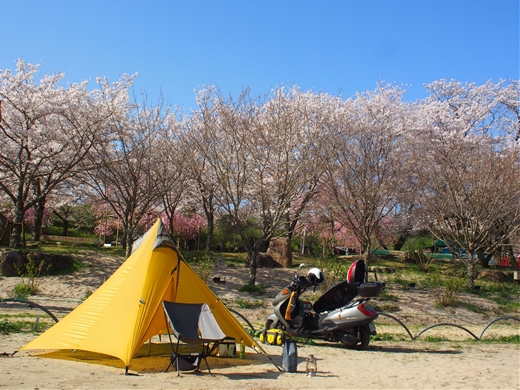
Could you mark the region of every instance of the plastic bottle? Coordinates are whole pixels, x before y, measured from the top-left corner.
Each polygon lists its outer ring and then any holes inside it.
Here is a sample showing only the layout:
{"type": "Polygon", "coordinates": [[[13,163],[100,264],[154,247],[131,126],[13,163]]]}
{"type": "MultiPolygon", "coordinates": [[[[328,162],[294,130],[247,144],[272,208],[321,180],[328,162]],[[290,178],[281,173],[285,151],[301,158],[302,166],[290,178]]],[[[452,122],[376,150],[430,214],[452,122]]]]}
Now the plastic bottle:
{"type": "Polygon", "coordinates": [[[240,359],[244,359],[245,357],[245,345],[242,339],[241,338],[240,344],[240,348],[239,357],[240,359]]]}

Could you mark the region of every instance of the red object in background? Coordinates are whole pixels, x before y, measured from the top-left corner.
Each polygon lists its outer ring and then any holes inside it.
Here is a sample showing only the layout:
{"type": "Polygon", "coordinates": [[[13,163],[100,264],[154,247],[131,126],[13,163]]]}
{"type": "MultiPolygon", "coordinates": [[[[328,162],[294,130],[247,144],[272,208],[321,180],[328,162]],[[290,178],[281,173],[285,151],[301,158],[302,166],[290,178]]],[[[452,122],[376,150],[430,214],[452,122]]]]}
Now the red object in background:
{"type": "Polygon", "coordinates": [[[503,256],[501,259],[500,265],[503,266],[509,266],[509,258],[507,256],[503,256]]]}

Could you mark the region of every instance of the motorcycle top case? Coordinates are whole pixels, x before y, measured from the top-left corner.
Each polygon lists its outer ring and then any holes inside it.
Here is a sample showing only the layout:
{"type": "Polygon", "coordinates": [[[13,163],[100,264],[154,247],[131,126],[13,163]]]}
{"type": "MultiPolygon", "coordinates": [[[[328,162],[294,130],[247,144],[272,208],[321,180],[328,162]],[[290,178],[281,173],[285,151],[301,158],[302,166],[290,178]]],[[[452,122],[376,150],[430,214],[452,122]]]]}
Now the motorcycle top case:
{"type": "Polygon", "coordinates": [[[386,286],[386,284],[381,282],[375,282],[371,283],[363,283],[359,286],[357,288],[358,294],[363,297],[376,297],[380,295],[382,293],[386,286]]]}
{"type": "Polygon", "coordinates": [[[261,333],[259,337],[261,342],[265,344],[274,345],[280,345],[284,344],[285,340],[291,339],[291,335],[287,332],[280,329],[270,329],[268,330],[264,329],[261,333]]]}

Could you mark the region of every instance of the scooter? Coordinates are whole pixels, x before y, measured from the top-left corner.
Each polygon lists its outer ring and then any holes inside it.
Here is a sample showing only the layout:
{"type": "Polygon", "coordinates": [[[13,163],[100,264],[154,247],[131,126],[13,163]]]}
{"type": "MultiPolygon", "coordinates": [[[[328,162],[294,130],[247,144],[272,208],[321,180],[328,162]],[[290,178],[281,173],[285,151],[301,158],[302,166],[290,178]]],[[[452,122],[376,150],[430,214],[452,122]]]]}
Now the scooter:
{"type": "Polygon", "coordinates": [[[377,312],[367,303],[371,298],[376,297],[382,293],[386,287],[385,283],[378,282],[370,283],[363,283],[365,274],[365,266],[363,261],[357,259],[348,270],[347,279],[331,287],[313,304],[309,301],[301,301],[300,296],[310,287],[316,289],[317,285],[304,276],[299,276],[298,273],[304,264],[301,265],[292,282],[283,289],[273,300],[274,312],[266,319],[266,329],[278,328],[289,332],[292,336],[304,338],[314,338],[341,343],[348,348],[360,350],[367,350],[370,340],[370,336],[377,334],[374,320],[378,318],[377,312]]]}

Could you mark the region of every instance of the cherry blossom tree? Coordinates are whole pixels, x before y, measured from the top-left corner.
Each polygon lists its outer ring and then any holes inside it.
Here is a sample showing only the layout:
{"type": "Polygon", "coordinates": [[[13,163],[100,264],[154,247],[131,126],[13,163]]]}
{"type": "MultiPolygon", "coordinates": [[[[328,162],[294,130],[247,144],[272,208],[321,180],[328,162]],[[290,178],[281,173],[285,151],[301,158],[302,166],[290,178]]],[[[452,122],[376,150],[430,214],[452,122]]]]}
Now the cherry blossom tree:
{"type": "Polygon", "coordinates": [[[47,227],[51,225],[51,211],[47,209],[42,208],[38,211],[36,206],[32,208],[27,210],[24,215],[24,222],[25,228],[32,230],[33,241],[36,241],[40,239],[40,231],[42,226],[47,227]]]}
{"type": "Polygon", "coordinates": [[[264,183],[264,201],[268,205],[274,202],[278,207],[268,206],[266,214],[269,220],[279,220],[281,224],[269,239],[279,237],[276,241],[285,240],[285,261],[282,265],[289,267],[292,265],[292,254],[291,239],[298,223],[309,203],[318,193],[328,161],[328,139],[333,126],[335,114],[342,103],[341,99],[326,94],[310,91],[304,92],[294,85],[292,88],[281,87],[273,90],[269,99],[263,106],[259,114],[259,122],[262,130],[259,134],[262,141],[258,143],[259,151],[255,153],[257,165],[262,167],[256,182],[264,183]],[[282,214],[271,214],[270,209],[282,214]]]}
{"type": "Polygon", "coordinates": [[[336,132],[332,141],[333,149],[325,190],[329,193],[332,204],[332,217],[353,232],[359,240],[362,253],[366,255],[367,271],[370,261],[373,235],[381,221],[396,207],[398,193],[404,189],[403,183],[407,180],[406,172],[401,169],[407,150],[404,146],[404,130],[407,125],[407,107],[402,100],[404,90],[396,86],[379,84],[376,90],[357,94],[355,98],[347,100],[343,107],[343,116],[339,118],[336,124],[336,132]]]}
{"type": "Polygon", "coordinates": [[[172,235],[176,229],[174,225],[175,216],[181,204],[186,201],[190,163],[189,153],[191,152],[185,148],[182,142],[182,137],[184,130],[184,119],[175,112],[168,111],[165,115],[165,124],[158,134],[159,140],[155,153],[156,155],[156,180],[160,181],[163,188],[161,198],[165,216],[163,220],[172,235]]]}
{"type": "Polygon", "coordinates": [[[456,254],[460,251],[461,259],[466,266],[468,288],[474,288],[475,266],[484,252],[491,253],[517,235],[520,228],[520,185],[518,179],[520,164],[518,145],[509,131],[501,126],[506,123],[501,116],[500,84],[487,83],[481,86],[459,83],[452,80],[436,82],[428,86],[433,94],[421,104],[422,123],[416,135],[417,148],[421,149],[422,163],[416,165],[420,173],[420,195],[418,203],[421,221],[436,237],[446,242],[456,254]]]}
{"type": "Polygon", "coordinates": [[[119,221],[117,214],[113,210],[110,204],[105,202],[100,202],[102,203],[94,204],[91,209],[96,218],[97,223],[93,230],[95,234],[103,237],[104,242],[106,245],[107,237],[113,235],[115,230],[121,227],[119,221]]]}
{"type": "MultiPolygon", "coordinates": [[[[195,240],[198,238],[200,239],[201,230],[206,226],[206,220],[204,216],[200,214],[190,214],[176,213],[174,216],[174,220],[171,224],[174,230],[172,232],[173,235],[178,237],[179,247],[183,247],[180,244],[184,238],[186,242],[195,240]]],[[[197,249],[199,249],[199,243],[197,243],[197,249]]]]}
{"type": "Polygon", "coordinates": [[[128,88],[133,78],[125,76],[113,85],[105,79],[98,79],[98,88],[89,92],[87,81],[62,87],[63,73],[42,76],[36,79],[40,65],[32,65],[18,59],[16,72],[7,69],[0,73],[0,97],[1,107],[0,130],[3,140],[0,144],[0,188],[9,198],[13,206],[14,226],[10,247],[19,247],[21,243],[22,223],[25,212],[36,206],[39,213],[43,211],[46,199],[60,183],[71,175],[93,146],[102,136],[107,124],[107,120],[117,115],[126,103],[128,88]]]}
{"type": "Polygon", "coordinates": [[[84,183],[91,186],[103,202],[108,203],[123,226],[123,240],[127,257],[131,254],[132,244],[138,233],[139,226],[148,223],[152,215],[158,216],[162,213],[161,200],[165,187],[158,173],[162,166],[160,162],[161,155],[156,152],[160,149],[160,143],[164,140],[161,136],[164,125],[164,117],[161,105],[148,107],[144,104],[140,106],[136,105],[122,120],[112,121],[110,125],[111,137],[104,142],[97,143],[89,153],[85,173],[84,183]]]}
{"type": "Polygon", "coordinates": [[[501,114],[498,118],[499,123],[497,127],[505,130],[505,133],[513,139],[516,143],[520,142],[520,80],[509,80],[508,84],[505,81],[501,83],[505,86],[500,89],[498,99],[499,103],[505,110],[501,110],[501,114]]]}
{"type": "Polygon", "coordinates": [[[289,235],[294,227],[287,228],[291,218],[295,219],[316,191],[316,184],[325,166],[320,147],[326,112],[320,111],[329,96],[302,93],[297,88],[287,91],[283,88],[273,91],[273,96],[265,101],[252,100],[247,88],[235,102],[232,98],[225,99],[215,87],[198,91],[199,109],[188,133],[189,141],[209,173],[204,176],[213,181],[215,202],[218,210],[229,217],[242,238],[243,246],[247,249],[250,275],[249,283],[254,286],[256,279],[256,256],[273,237],[289,235]],[[253,238],[247,234],[253,222],[259,234],[253,238]]]}
{"type": "MultiPolygon", "coordinates": [[[[212,250],[213,246],[214,232],[215,228],[216,212],[215,195],[217,186],[217,181],[211,176],[212,170],[207,168],[208,164],[204,155],[200,155],[197,151],[192,148],[189,138],[185,137],[182,142],[183,148],[183,156],[186,162],[185,166],[188,171],[189,180],[187,184],[187,196],[202,205],[202,209],[206,218],[207,238],[205,248],[207,250],[212,250]]],[[[193,129],[203,125],[202,119],[202,115],[193,115],[189,120],[189,128],[193,129]]]]}
{"type": "Polygon", "coordinates": [[[207,169],[212,171],[205,177],[214,179],[217,190],[215,198],[219,209],[226,214],[242,238],[243,245],[248,250],[248,259],[250,263],[250,284],[254,285],[256,277],[256,256],[259,247],[264,241],[264,237],[253,239],[246,234],[247,221],[257,216],[258,204],[250,187],[251,173],[255,168],[251,162],[250,153],[250,139],[253,133],[254,121],[258,106],[249,98],[249,91],[244,91],[235,103],[232,99],[226,100],[215,87],[198,91],[199,111],[192,114],[198,116],[197,120],[192,122],[187,134],[190,146],[197,152],[196,157],[205,162],[207,169]]]}
{"type": "Polygon", "coordinates": [[[93,195],[90,187],[82,185],[74,176],[61,183],[54,193],[53,192],[47,200],[47,207],[51,210],[54,217],[61,221],[62,227],[62,231],[61,235],[67,236],[70,227],[79,228],[84,227],[88,222],[84,221],[84,217],[82,211],[85,208],[89,208],[91,204],[96,202],[93,195]]]}

